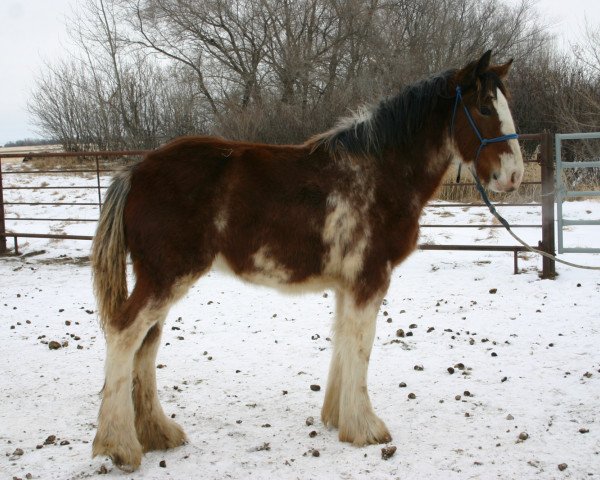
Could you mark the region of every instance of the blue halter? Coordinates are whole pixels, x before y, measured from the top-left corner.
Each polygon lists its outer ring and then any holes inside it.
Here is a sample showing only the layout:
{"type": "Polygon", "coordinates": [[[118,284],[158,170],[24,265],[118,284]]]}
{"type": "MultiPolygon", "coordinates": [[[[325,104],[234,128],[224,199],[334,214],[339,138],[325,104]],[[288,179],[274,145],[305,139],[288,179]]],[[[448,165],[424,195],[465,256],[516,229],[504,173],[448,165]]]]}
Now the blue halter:
{"type": "MultiPolygon", "coordinates": [[[[483,148],[484,147],[489,144],[501,142],[519,138],[518,133],[507,134],[499,137],[489,138],[484,138],[477,127],[473,118],[463,100],[461,87],[457,85],[456,90],[455,102],[453,109],[452,120],[450,130],[452,136],[454,133],[454,127],[457,109],[460,102],[462,106],[467,119],[473,130],[480,142],[473,165],[475,165],[483,148]]],[[[460,164],[457,179],[458,183],[460,180],[460,171],[462,164],[460,164]]],[[[472,172],[477,182],[480,183],[477,175],[474,170],[472,172]]]]}
{"type": "MultiPolygon", "coordinates": [[[[480,142],[474,162],[475,165],[484,146],[493,143],[497,143],[519,138],[518,134],[514,133],[488,139],[483,138],[464,102],[460,86],[456,86],[456,98],[453,109],[452,120],[450,131],[452,136],[454,133],[454,126],[457,108],[459,103],[462,103],[463,109],[468,120],[472,128],[480,142]]],[[[510,226],[506,220],[498,214],[495,208],[491,203],[482,185],[475,168],[469,169],[475,180],[476,187],[482,198],[492,214],[499,220],[506,229],[511,230],[510,226]]],[[[457,182],[460,180],[460,163],[457,182]]]]}
{"type": "Polygon", "coordinates": [[[479,139],[480,143],[475,159],[476,162],[483,147],[489,144],[501,142],[519,138],[518,133],[507,134],[499,137],[489,138],[484,138],[481,134],[463,100],[461,86],[456,86],[456,95],[453,110],[451,129],[451,133],[454,134],[454,126],[457,108],[459,103],[462,103],[463,109],[465,113],[466,117],[474,132],[479,139]]]}

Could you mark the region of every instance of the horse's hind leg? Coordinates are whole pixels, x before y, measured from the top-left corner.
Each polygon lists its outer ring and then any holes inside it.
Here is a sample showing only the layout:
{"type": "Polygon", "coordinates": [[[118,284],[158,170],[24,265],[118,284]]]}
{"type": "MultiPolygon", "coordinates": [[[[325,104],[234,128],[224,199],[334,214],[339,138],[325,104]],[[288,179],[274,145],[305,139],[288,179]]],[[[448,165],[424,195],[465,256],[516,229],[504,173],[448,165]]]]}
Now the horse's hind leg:
{"type": "MultiPolygon", "coordinates": [[[[331,361],[325,397],[321,413],[321,418],[324,424],[328,426],[337,428],[339,424],[339,408],[341,384],[342,381],[341,360],[337,346],[337,338],[334,337],[334,352],[332,356],[331,361]]],[[[336,304],[335,321],[338,322],[344,315],[343,309],[345,304],[343,301],[344,295],[340,292],[336,294],[336,304]]]]}
{"type": "Polygon", "coordinates": [[[381,298],[373,299],[365,305],[358,305],[351,293],[338,291],[336,318],[334,328],[334,348],[325,400],[322,411],[322,419],[326,425],[339,426],[339,440],[359,445],[388,442],[392,439],[383,421],[377,417],[372,408],[367,389],[367,369],[375,333],[375,324],[381,298]]]}
{"type": "Polygon", "coordinates": [[[106,347],[105,379],[96,435],[93,444],[93,455],[105,455],[110,457],[115,465],[126,471],[133,471],[140,465],[142,453],[142,446],[138,440],[135,427],[135,414],[132,399],[132,390],[134,357],[148,333],[157,324],[163,321],[169,306],[166,302],[157,300],[150,290],[138,279],[136,286],[128,300],[124,303],[119,314],[105,325],[106,347]]]}
{"type": "Polygon", "coordinates": [[[163,326],[163,320],[155,324],[148,332],[140,348],[135,355],[134,364],[133,393],[133,399],[135,414],[135,425],[137,436],[144,452],[155,450],[164,450],[182,445],[186,440],[185,434],[181,427],[165,415],[158,399],[156,380],[156,370],[155,361],[161,338],[163,326]]]}

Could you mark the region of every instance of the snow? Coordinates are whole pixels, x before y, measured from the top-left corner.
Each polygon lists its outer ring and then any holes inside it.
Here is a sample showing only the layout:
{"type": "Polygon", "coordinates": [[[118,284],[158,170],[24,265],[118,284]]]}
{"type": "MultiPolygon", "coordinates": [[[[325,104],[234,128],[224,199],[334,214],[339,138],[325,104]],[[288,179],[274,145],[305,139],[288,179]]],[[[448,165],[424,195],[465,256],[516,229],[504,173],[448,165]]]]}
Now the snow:
{"type": "MultiPolygon", "coordinates": [[[[139,472],[125,475],[105,458],[90,458],[103,378],[104,341],[97,322],[88,261],[89,242],[20,239],[21,257],[0,257],[0,340],[3,352],[0,398],[0,477],[52,479],[95,478],[314,479],[457,479],[598,478],[600,474],[600,337],[599,308],[600,276],[596,272],[557,266],[559,276],[554,280],[540,280],[541,258],[521,254],[519,275],[513,275],[511,253],[419,251],[395,270],[391,287],[380,312],[369,374],[369,387],[374,409],[390,428],[397,451],[388,461],[381,458],[381,445],[358,448],[338,441],[336,430],[327,430],[319,420],[331,350],[330,334],[334,293],[287,296],[213,271],[200,280],[170,312],[157,362],[158,391],[165,411],[184,426],[190,442],[175,450],[145,454],[139,472]],[[50,351],[47,343],[52,340],[69,345],[50,351]],[[49,435],[57,436],[53,444],[43,445],[49,435]],[[399,328],[414,335],[397,337],[399,328]],[[518,441],[520,432],[527,432],[528,440],[518,441]],[[311,415],[315,425],[305,425],[311,415]],[[312,383],[323,387],[312,392],[312,383]]],[[[422,231],[422,242],[501,244],[513,243],[502,229],[428,228],[422,231]]],[[[485,209],[428,208],[422,223],[493,223],[485,209]]],[[[538,207],[499,209],[512,223],[540,223],[538,207]]],[[[600,202],[569,202],[571,218],[599,218],[600,202]]],[[[578,227],[572,240],[589,247],[599,238],[592,227],[578,227]]],[[[52,216],[88,218],[98,213],[83,207],[62,207],[52,216]]],[[[95,224],[64,222],[53,228],[75,234],[91,234],[95,224]]],[[[33,176],[18,181],[54,185],[80,184],[81,180],[33,176]]],[[[13,222],[7,226],[20,231],[47,231],[42,222],[13,222]]],[[[78,190],[39,191],[54,198],[85,198],[78,190]]],[[[600,255],[570,254],[565,259],[599,266],[600,255]]],[[[26,217],[40,214],[15,205],[7,215],[26,217]]],[[[526,240],[538,243],[539,229],[518,229],[526,240]]],[[[32,192],[7,189],[13,200],[32,192]]]]}

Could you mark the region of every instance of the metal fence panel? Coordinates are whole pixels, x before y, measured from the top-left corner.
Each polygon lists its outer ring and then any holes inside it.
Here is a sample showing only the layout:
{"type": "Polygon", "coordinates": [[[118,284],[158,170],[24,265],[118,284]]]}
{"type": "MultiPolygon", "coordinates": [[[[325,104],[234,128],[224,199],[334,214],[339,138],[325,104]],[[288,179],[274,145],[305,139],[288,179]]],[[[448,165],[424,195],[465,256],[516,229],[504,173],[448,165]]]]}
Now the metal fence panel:
{"type": "Polygon", "coordinates": [[[600,197],[600,191],[586,191],[568,190],[563,179],[563,171],[571,169],[600,168],[600,161],[570,162],[564,162],[562,159],[562,140],[581,140],[600,139],[600,132],[593,132],[589,133],[579,133],[555,134],[556,178],[556,187],[555,192],[557,207],[557,231],[558,253],[600,253],[600,248],[570,247],[564,247],[564,227],[574,225],[589,225],[600,226],[600,219],[596,220],[572,220],[564,218],[563,203],[566,199],[580,197],[600,197]]]}

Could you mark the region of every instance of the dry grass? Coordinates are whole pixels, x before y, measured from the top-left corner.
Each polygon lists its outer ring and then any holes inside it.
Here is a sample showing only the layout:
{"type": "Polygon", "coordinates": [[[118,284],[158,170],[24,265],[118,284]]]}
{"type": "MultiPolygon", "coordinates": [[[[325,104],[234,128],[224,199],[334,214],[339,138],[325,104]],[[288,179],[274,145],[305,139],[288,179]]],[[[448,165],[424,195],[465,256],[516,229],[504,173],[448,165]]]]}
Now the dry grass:
{"type": "Polygon", "coordinates": [[[60,145],[37,145],[35,146],[26,146],[4,147],[0,147],[0,155],[9,154],[14,155],[18,154],[21,156],[8,158],[4,157],[2,160],[2,164],[18,164],[22,162],[25,157],[32,153],[48,153],[61,152],[63,151],[60,145]]]}
{"type": "MultiPolygon", "coordinates": [[[[79,170],[83,171],[96,170],[96,157],[56,157],[51,156],[47,157],[37,157],[25,160],[20,165],[21,172],[29,172],[41,170],[47,171],[54,170],[58,172],[66,170],[79,170]]],[[[98,159],[98,165],[100,170],[113,170],[139,160],[134,157],[120,157],[112,158],[102,157],[98,159]]]]}
{"type": "MultiPolygon", "coordinates": [[[[563,170],[562,175],[562,184],[565,189],[571,191],[598,191],[599,185],[592,175],[587,176],[582,178],[577,176],[575,170],[563,170]]],[[[591,197],[584,196],[580,197],[570,197],[565,201],[574,201],[595,200],[600,201],[600,197],[591,197]]],[[[593,169],[589,169],[591,174],[593,169]]]]}

